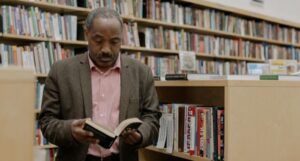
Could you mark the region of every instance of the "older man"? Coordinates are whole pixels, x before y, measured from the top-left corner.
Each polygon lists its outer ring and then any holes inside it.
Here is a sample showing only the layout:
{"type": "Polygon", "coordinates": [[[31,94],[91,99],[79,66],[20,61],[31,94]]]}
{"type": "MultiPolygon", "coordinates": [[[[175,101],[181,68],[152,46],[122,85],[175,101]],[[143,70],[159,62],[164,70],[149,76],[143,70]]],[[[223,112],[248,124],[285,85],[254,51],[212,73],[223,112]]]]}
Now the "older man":
{"type": "Polygon", "coordinates": [[[63,61],[58,62],[53,65],[45,83],[42,110],[39,120],[43,134],[50,142],[58,146],[57,161],[95,161],[106,160],[134,161],[138,160],[137,153],[137,149],[151,144],[157,137],[159,126],[158,120],[160,116],[158,109],[158,101],[151,71],[148,67],[137,61],[120,54],[123,24],[122,19],[116,11],[104,8],[99,8],[91,12],[87,17],[85,33],[88,41],[88,52],[63,61]],[[132,117],[139,117],[143,122],[138,129],[124,132],[122,136],[118,138],[110,149],[106,149],[96,144],[100,141],[94,138],[93,133],[83,130],[84,118],[92,118],[93,121],[107,127],[113,131],[122,120],[132,117]]]}

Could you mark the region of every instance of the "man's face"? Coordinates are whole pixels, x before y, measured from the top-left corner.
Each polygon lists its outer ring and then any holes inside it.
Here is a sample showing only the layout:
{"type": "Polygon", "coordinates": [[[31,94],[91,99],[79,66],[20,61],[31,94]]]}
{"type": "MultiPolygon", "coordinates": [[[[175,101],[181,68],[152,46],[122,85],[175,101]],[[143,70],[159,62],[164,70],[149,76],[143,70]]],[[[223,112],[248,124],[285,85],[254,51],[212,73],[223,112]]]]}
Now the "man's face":
{"type": "Polygon", "coordinates": [[[122,30],[120,22],[117,19],[113,18],[104,18],[96,17],[93,21],[92,25],[91,25],[90,29],[86,29],[85,33],[88,41],[88,45],[90,57],[95,64],[98,68],[105,71],[114,65],[118,57],[121,45],[122,35],[122,30]]]}

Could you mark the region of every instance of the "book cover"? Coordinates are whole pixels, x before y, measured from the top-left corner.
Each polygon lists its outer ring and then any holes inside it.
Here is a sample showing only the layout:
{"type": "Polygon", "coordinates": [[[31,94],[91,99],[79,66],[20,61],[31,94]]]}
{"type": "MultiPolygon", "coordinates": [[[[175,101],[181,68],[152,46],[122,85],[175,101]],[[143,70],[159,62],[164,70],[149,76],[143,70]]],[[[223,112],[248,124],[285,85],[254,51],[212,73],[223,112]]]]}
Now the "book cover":
{"type": "Polygon", "coordinates": [[[278,59],[276,60],[269,60],[270,70],[270,74],[287,75],[293,73],[297,71],[297,61],[295,60],[288,60],[282,59],[278,59]]]}
{"type": "Polygon", "coordinates": [[[107,149],[109,149],[112,145],[116,139],[124,130],[131,129],[137,129],[140,125],[142,122],[140,119],[136,118],[128,118],[130,119],[123,120],[117,127],[114,131],[109,130],[103,126],[92,121],[93,120],[87,119],[85,122],[85,124],[83,128],[84,130],[89,131],[93,133],[95,138],[99,139],[99,145],[107,149]]]}

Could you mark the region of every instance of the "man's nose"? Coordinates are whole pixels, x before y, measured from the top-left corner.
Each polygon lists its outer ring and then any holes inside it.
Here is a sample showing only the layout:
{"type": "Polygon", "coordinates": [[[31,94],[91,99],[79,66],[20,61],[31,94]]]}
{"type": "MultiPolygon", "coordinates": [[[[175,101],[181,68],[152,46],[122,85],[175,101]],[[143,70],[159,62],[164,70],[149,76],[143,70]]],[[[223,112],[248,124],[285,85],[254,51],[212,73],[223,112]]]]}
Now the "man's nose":
{"type": "Polygon", "coordinates": [[[111,47],[109,43],[107,42],[105,43],[104,43],[102,48],[101,51],[103,54],[110,54],[111,52],[111,47]]]}

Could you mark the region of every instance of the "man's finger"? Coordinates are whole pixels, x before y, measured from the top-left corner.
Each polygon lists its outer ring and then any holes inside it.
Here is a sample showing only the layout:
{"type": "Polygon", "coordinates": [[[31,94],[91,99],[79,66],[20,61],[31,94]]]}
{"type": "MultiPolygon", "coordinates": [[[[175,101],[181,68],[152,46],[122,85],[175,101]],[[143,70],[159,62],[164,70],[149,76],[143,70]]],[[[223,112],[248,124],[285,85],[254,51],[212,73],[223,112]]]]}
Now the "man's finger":
{"type": "Polygon", "coordinates": [[[127,138],[126,139],[128,144],[132,145],[136,143],[138,140],[134,138],[132,134],[130,136],[129,134],[127,138]]]}
{"type": "Polygon", "coordinates": [[[73,125],[76,126],[83,126],[85,122],[85,119],[80,119],[78,120],[74,120],[73,125]]]}
{"type": "Polygon", "coordinates": [[[128,130],[125,130],[124,132],[123,130],[122,137],[127,138],[129,134],[130,135],[131,134],[131,130],[126,131],[128,130]]]}
{"type": "Polygon", "coordinates": [[[129,138],[128,137],[124,140],[126,144],[131,144],[131,142],[129,138]]]}
{"type": "Polygon", "coordinates": [[[77,127],[74,132],[78,135],[82,136],[83,137],[93,137],[94,136],[92,132],[86,131],[82,129],[77,127]]]}
{"type": "Polygon", "coordinates": [[[132,132],[132,136],[137,140],[138,140],[142,137],[140,135],[137,131],[133,131],[135,132],[132,132]]]}
{"type": "Polygon", "coordinates": [[[85,139],[86,141],[94,144],[98,144],[99,142],[99,140],[91,137],[86,137],[85,139]]]}

